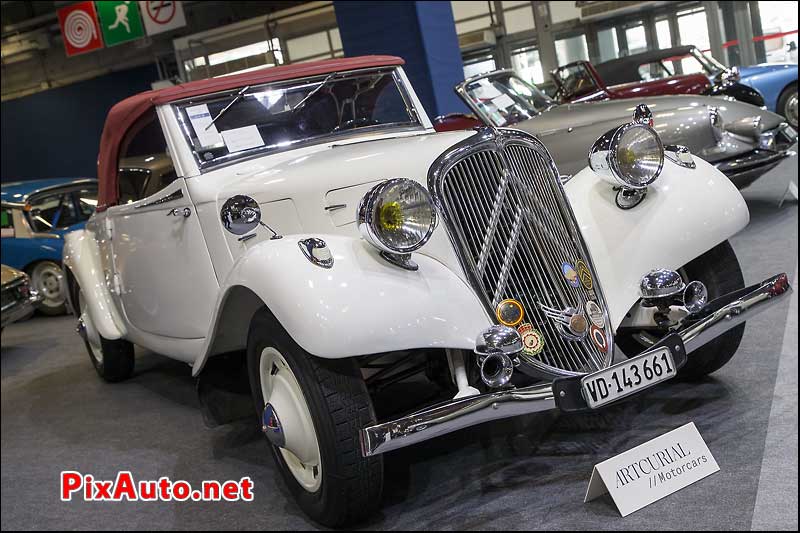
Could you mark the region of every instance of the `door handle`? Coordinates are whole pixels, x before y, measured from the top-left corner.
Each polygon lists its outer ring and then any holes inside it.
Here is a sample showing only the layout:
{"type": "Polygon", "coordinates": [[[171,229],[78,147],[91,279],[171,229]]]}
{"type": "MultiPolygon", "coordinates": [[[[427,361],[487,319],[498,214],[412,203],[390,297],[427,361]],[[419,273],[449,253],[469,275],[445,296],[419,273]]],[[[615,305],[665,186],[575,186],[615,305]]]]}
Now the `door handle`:
{"type": "Polygon", "coordinates": [[[191,210],[188,206],[183,208],[174,208],[168,211],[167,216],[181,216],[185,218],[189,217],[191,214],[191,210]]]}

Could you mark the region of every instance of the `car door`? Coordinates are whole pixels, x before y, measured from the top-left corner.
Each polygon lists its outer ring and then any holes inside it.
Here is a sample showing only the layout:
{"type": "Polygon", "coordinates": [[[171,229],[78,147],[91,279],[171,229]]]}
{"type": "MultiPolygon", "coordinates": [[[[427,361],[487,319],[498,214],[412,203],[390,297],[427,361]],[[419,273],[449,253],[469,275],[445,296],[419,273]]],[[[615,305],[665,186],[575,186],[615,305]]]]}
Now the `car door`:
{"type": "Polygon", "coordinates": [[[135,202],[108,208],[114,272],[114,290],[118,295],[128,321],[136,328],[157,335],[182,338],[200,338],[206,336],[216,295],[219,288],[197,216],[184,179],[177,179],[156,194],[135,202]]]}
{"type": "Polygon", "coordinates": [[[146,333],[173,338],[201,338],[207,335],[219,287],[194,206],[184,179],[175,176],[158,120],[153,112],[151,123],[134,134],[140,137],[125,141],[118,167],[119,204],[108,208],[104,222],[111,249],[110,260],[113,272],[112,289],[130,325],[146,333]]]}

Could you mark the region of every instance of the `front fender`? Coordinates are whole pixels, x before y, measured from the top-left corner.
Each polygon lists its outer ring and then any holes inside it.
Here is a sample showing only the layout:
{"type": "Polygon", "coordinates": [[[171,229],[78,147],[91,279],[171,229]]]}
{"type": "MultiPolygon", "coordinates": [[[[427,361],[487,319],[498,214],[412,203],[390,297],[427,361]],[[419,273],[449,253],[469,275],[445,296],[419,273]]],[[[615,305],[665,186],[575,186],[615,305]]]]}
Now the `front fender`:
{"type": "Polygon", "coordinates": [[[633,304],[639,299],[639,282],[642,275],[654,268],[679,268],[735,234],[748,224],[749,213],[743,197],[727,177],[706,161],[694,156],[696,169],[685,168],[666,160],[660,177],[649,189],[643,202],[628,211],[615,206],[615,192],[588,167],[576,175],[565,184],[565,189],[590,253],[608,305],[613,327],[617,327],[633,304]]]}
{"type": "Polygon", "coordinates": [[[235,339],[246,339],[246,331],[241,329],[249,319],[242,308],[252,308],[255,297],[267,307],[296,342],[308,352],[322,358],[341,358],[416,348],[451,348],[474,349],[475,334],[491,323],[483,305],[470,287],[450,269],[436,259],[415,253],[412,259],[420,265],[418,271],[409,271],[390,264],[372,247],[360,239],[338,235],[312,235],[326,242],[334,258],[333,268],[327,269],[312,264],[304,255],[297,244],[304,235],[264,241],[253,246],[237,260],[224,283],[217,304],[212,331],[203,354],[194,363],[194,374],[199,373],[209,355],[243,347],[235,339]],[[239,313],[233,324],[225,318],[225,313],[239,313]],[[234,306],[227,305],[231,298],[240,298],[241,303],[234,306]]]}
{"type": "Polygon", "coordinates": [[[95,240],[90,232],[84,229],[67,233],[64,237],[63,262],[64,266],[69,269],[75,277],[85,297],[85,302],[93,324],[102,337],[111,340],[122,338],[126,333],[124,322],[113,303],[112,297],[105,282],[99,249],[95,240]]]}

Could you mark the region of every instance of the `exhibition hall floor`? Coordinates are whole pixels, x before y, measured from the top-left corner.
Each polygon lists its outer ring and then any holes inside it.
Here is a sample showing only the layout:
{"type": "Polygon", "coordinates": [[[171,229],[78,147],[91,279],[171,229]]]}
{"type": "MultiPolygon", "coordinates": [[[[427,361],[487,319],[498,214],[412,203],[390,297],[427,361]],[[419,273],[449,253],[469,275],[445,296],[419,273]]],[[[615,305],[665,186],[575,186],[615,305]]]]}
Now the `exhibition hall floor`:
{"type": "MultiPolygon", "coordinates": [[[[748,322],[741,348],[731,363],[700,384],[670,383],[634,400],[588,416],[543,414],[485,424],[385,455],[386,478],[382,511],[364,528],[377,529],[798,529],[797,412],[797,292],[784,303],[748,322]],[[720,472],[622,519],[608,496],[584,505],[583,500],[592,465],[693,420],[720,466],[720,472]]],[[[188,365],[138,350],[136,376],[121,384],[105,384],[96,375],[70,317],[38,317],[5,328],[2,344],[2,529],[301,529],[314,528],[287,493],[254,420],[208,429],[203,422],[188,365]],[[120,470],[130,470],[137,480],[166,477],[198,484],[203,480],[254,479],[254,503],[62,502],[59,497],[59,474],[63,469],[91,473],[98,479],[113,479],[120,470]]],[[[751,212],[751,224],[732,240],[749,284],[785,269],[797,288],[798,216],[797,201],[776,207],[774,183],[758,183],[745,193],[751,212]]],[[[777,182],[798,174],[796,160],[789,161],[765,177],[777,182]]]]}

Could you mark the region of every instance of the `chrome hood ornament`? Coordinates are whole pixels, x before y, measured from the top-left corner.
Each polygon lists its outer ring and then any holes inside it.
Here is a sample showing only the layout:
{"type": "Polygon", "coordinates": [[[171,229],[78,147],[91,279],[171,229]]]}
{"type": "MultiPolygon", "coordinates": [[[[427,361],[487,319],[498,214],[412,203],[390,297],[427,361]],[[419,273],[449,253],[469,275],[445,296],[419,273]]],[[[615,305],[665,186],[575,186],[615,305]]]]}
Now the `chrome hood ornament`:
{"type": "Polygon", "coordinates": [[[560,333],[564,338],[574,341],[580,341],[587,337],[589,330],[589,325],[587,320],[583,313],[578,309],[574,307],[569,307],[563,310],[559,310],[540,304],[540,308],[546,316],[556,323],[560,333]]]}

